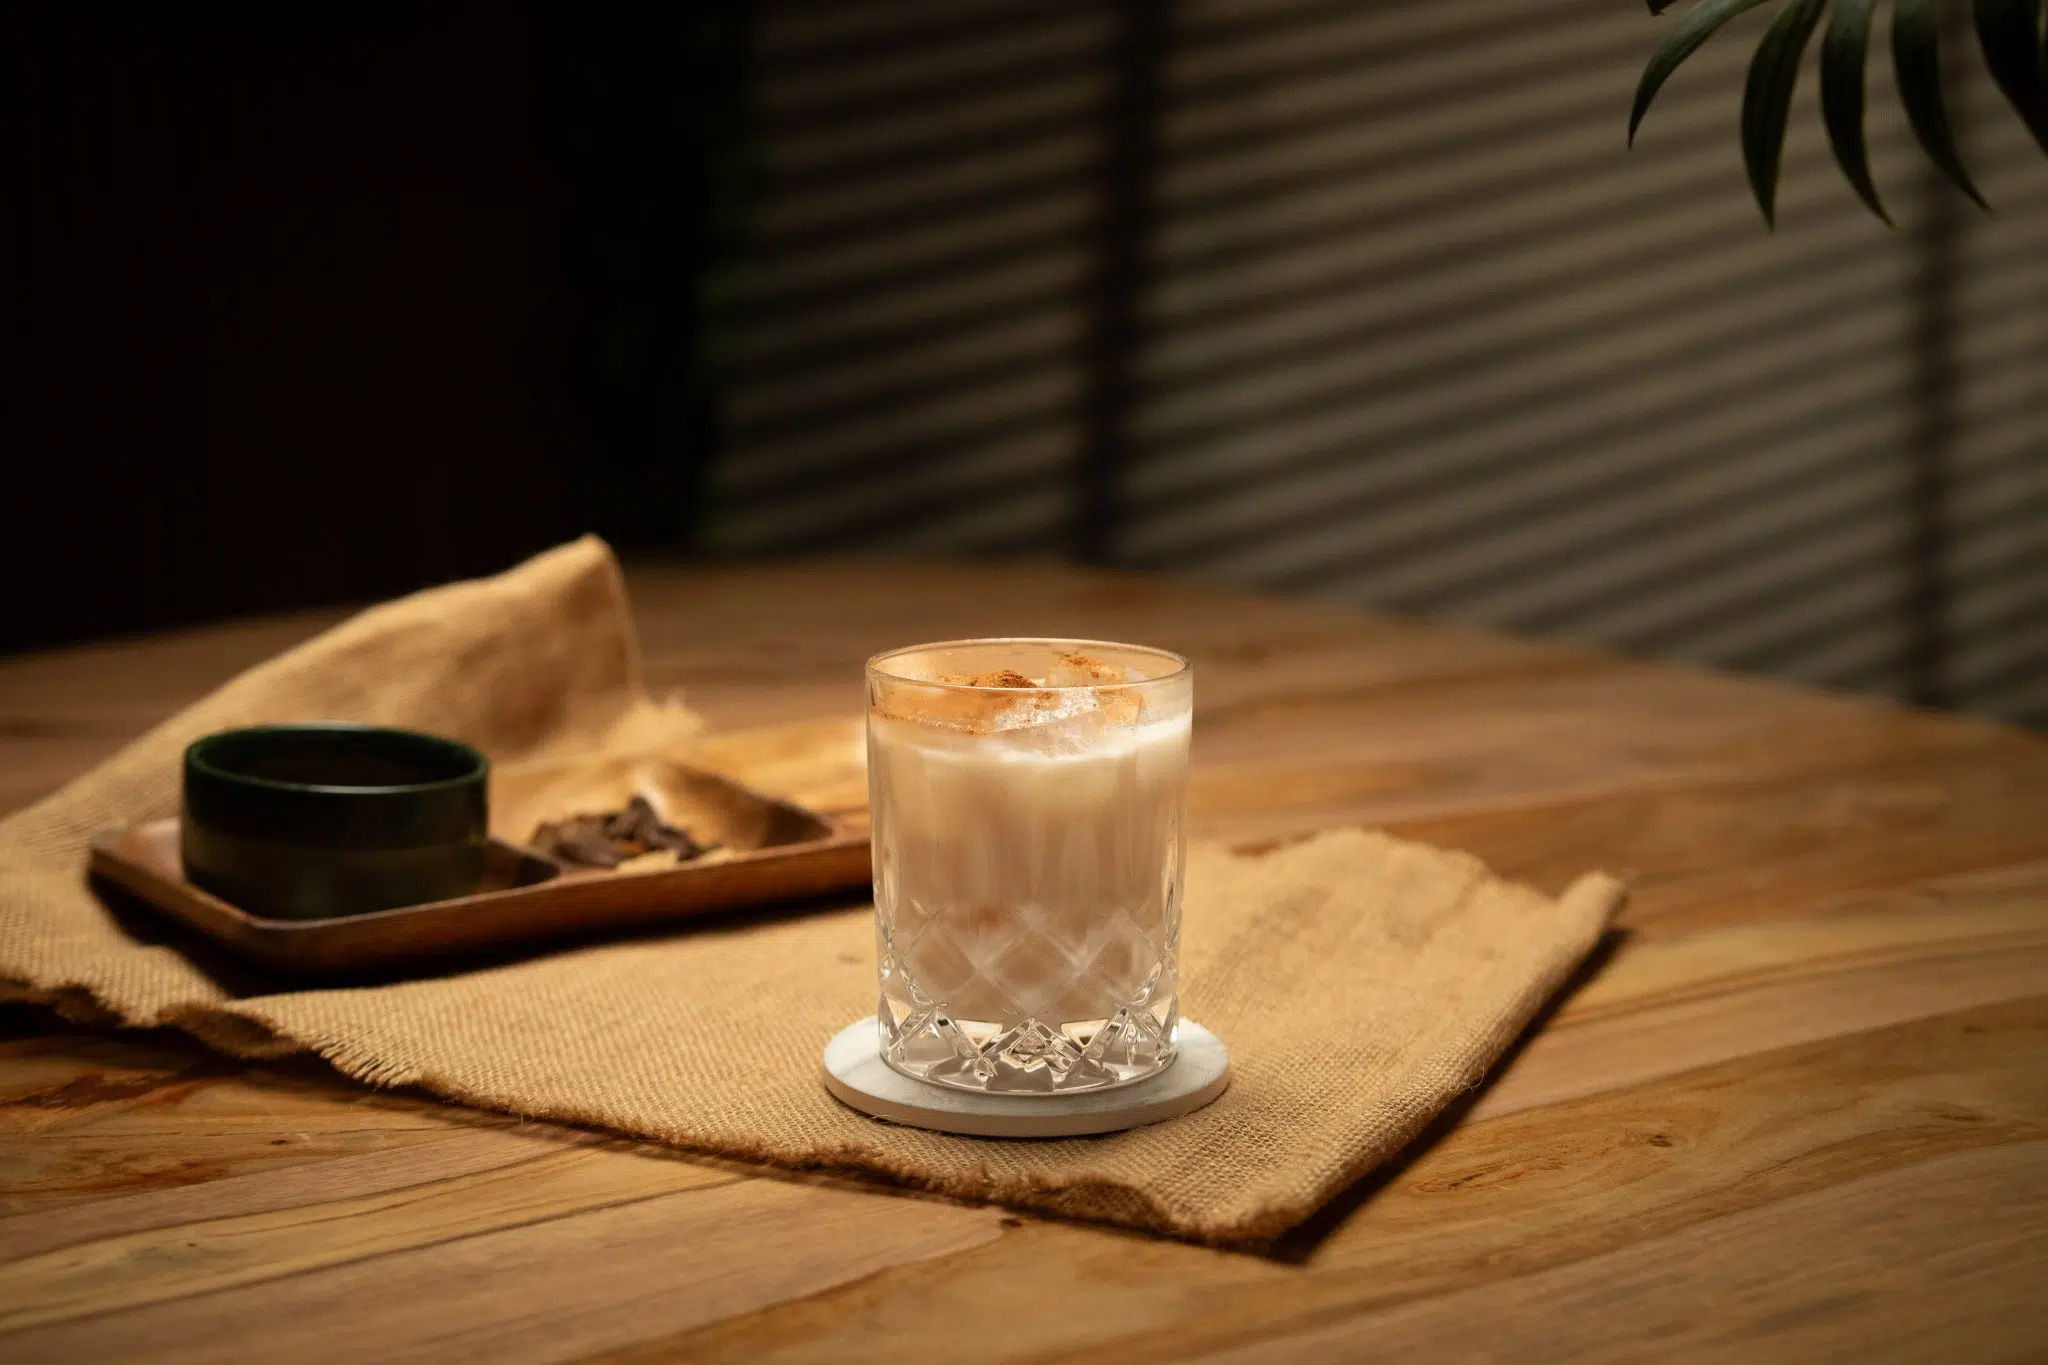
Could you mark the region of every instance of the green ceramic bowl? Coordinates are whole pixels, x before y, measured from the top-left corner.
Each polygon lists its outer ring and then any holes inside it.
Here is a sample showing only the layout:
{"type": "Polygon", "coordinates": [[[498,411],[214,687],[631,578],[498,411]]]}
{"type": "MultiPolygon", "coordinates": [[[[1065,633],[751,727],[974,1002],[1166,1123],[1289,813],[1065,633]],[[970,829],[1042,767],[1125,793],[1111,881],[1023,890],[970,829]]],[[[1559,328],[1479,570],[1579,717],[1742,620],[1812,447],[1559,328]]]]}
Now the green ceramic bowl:
{"type": "Polygon", "coordinates": [[[194,742],[184,755],[181,848],[186,878],[249,913],[292,920],[330,918],[461,896],[475,891],[483,876],[487,845],[487,760],[474,748],[442,737],[399,729],[341,724],[267,725],[218,733],[194,742]]]}

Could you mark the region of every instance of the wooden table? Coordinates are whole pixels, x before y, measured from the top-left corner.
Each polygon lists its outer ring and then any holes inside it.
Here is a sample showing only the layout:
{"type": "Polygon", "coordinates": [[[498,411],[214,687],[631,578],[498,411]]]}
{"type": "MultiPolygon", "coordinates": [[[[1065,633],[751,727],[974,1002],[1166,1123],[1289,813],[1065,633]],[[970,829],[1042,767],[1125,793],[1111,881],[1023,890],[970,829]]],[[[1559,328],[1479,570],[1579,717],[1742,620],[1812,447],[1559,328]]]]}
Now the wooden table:
{"type": "MultiPolygon", "coordinates": [[[[365,1359],[1135,1362],[1397,1359],[2048,1359],[2048,742],[1994,726],[1561,648],[1170,583],[1052,569],[809,566],[634,574],[651,680],[681,687],[721,727],[856,710],[862,657],[890,643],[983,633],[1065,633],[1160,642],[1198,661],[1196,832],[1240,841],[1368,820],[1461,849],[1551,891],[1593,865],[1634,878],[1622,942],[1455,1126],[1374,1179],[1278,1257],[1260,1257],[725,1166],[341,1083],[316,1064],[244,1066],[169,1034],[99,1036],[17,1008],[0,1047],[0,1359],[365,1359]]],[[[310,615],[0,662],[0,806],[30,801],[223,678],[334,619],[310,615]]]]}

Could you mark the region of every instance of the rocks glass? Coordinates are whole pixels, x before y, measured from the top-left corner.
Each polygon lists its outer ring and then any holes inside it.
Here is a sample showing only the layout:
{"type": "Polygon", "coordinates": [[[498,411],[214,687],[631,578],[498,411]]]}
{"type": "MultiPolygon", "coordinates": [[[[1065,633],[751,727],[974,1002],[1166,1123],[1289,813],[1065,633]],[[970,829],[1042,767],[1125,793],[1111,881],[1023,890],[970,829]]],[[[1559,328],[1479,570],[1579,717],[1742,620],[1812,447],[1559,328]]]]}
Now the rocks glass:
{"type": "Polygon", "coordinates": [[[883,1057],[893,1069],[924,1081],[987,1093],[1067,1095],[1142,1080],[1173,1062],[1178,1021],[1178,957],[1192,684],[1188,661],[1165,651],[1121,644],[1049,639],[983,639],[916,646],[879,655],[867,663],[869,764],[883,1057]]]}

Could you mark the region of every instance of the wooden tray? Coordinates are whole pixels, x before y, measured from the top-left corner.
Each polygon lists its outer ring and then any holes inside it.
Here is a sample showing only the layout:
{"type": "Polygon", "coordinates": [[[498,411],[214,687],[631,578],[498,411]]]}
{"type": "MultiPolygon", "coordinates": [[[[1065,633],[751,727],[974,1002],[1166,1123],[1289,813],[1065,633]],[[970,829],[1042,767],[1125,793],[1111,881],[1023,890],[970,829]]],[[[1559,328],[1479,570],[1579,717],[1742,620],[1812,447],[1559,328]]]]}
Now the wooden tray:
{"type": "Polygon", "coordinates": [[[482,889],[460,898],[333,919],[285,920],[250,914],[189,883],[183,876],[176,818],[109,831],[91,845],[90,872],[213,940],[236,956],[266,968],[302,975],[332,975],[412,966],[768,904],[793,901],[866,885],[870,876],[867,828],[863,813],[821,814],[755,791],[719,774],[659,759],[613,759],[515,768],[493,778],[491,855],[482,889]],[[683,864],[671,869],[626,874],[564,866],[511,842],[509,831],[529,833],[540,820],[621,806],[636,793],[647,797],[664,818],[733,851],[725,860],[683,864]]]}

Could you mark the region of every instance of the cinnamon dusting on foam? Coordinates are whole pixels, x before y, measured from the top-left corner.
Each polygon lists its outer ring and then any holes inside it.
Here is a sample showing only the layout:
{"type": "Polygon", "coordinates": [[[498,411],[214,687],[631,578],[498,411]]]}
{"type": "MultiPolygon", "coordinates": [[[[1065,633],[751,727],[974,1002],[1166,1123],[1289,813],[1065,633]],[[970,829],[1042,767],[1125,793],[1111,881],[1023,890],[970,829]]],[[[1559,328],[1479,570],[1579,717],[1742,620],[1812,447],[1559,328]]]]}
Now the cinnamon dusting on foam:
{"type": "Polygon", "coordinates": [[[1069,697],[1073,689],[1101,688],[1092,694],[1093,707],[1115,724],[1136,725],[1142,712],[1142,697],[1135,689],[1101,686],[1131,681],[1125,668],[1096,660],[1084,654],[1073,652],[1061,655],[1043,680],[1036,680],[1010,668],[976,674],[952,673],[938,675],[931,681],[947,685],[947,690],[918,693],[915,715],[894,711],[877,702],[874,714],[886,719],[938,726],[977,735],[990,734],[1080,714],[1069,697]]]}
{"type": "Polygon", "coordinates": [[[1034,680],[1014,670],[1005,669],[981,674],[942,674],[935,680],[939,683],[958,686],[1000,689],[1028,689],[1040,686],[1034,680]]]}

